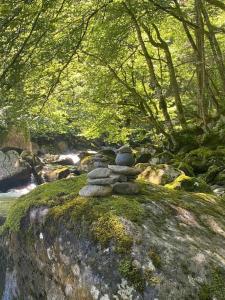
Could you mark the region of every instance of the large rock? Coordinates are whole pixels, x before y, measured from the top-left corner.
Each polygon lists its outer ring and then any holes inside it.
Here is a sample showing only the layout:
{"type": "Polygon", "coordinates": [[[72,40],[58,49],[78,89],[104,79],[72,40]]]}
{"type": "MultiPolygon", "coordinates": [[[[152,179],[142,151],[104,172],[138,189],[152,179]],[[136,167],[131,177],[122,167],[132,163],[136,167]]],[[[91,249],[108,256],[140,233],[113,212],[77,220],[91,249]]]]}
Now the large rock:
{"type": "Polygon", "coordinates": [[[225,220],[224,201],[212,195],[187,193],[182,191],[175,192],[160,186],[146,184],[143,196],[129,195],[107,197],[102,200],[93,198],[89,199],[76,196],[77,189],[82,187],[86,178],[79,175],[77,178],[57,182],[40,186],[36,190],[18,201],[11,211],[8,220],[5,224],[6,232],[4,253],[0,250],[0,297],[8,295],[12,297],[2,299],[65,300],[183,300],[201,300],[211,299],[224,300],[225,264],[225,220]],[[43,206],[43,199],[50,204],[47,211],[43,206]]]}
{"type": "Polygon", "coordinates": [[[30,139],[30,133],[28,127],[26,123],[21,123],[16,126],[12,126],[6,130],[3,134],[0,135],[0,149],[14,149],[32,151],[32,145],[30,139]]]}
{"type": "Polygon", "coordinates": [[[115,173],[125,175],[129,175],[133,176],[134,174],[134,176],[140,174],[141,171],[139,169],[126,166],[113,165],[109,165],[108,168],[115,173]]]}
{"type": "Polygon", "coordinates": [[[29,151],[24,150],[21,154],[20,156],[22,159],[23,160],[29,163],[32,167],[39,166],[43,166],[43,164],[40,158],[36,155],[29,151]]]}
{"type": "Polygon", "coordinates": [[[19,155],[16,151],[12,150],[9,151],[5,153],[1,151],[0,152],[0,191],[5,191],[13,187],[19,186],[27,183],[30,181],[31,173],[31,166],[25,161],[21,160],[19,155]]]}
{"type": "Polygon", "coordinates": [[[113,193],[118,194],[128,195],[137,194],[140,192],[140,187],[137,183],[129,182],[122,182],[120,183],[115,183],[113,186],[113,193]]]}
{"type": "Polygon", "coordinates": [[[91,185],[90,185],[88,185],[84,187],[79,191],[79,195],[83,197],[102,197],[111,195],[112,191],[112,187],[110,186],[91,185]]]}
{"type": "Polygon", "coordinates": [[[88,173],[88,177],[92,179],[102,178],[106,178],[110,176],[111,172],[108,168],[99,168],[95,169],[88,173]]]}
{"type": "Polygon", "coordinates": [[[146,168],[138,177],[138,179],[144,180],[150,183],[162,185],[164,185],[173,181],[181,174],[182,174],[182,171],[178,170],[173,167],[169,165],[164,164],[162,165],[153,165],[146,168]]]}

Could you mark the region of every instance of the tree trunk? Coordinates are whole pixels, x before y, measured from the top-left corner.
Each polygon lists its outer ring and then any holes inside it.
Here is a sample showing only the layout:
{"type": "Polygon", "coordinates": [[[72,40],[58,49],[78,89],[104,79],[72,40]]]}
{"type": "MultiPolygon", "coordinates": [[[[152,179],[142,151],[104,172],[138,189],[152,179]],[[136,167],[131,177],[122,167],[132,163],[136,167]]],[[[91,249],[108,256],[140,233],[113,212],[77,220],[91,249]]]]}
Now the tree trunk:
{"type": "Polygon", "coordinates": [[[131,18],[134,24],[138,40],[142,49],[148,68],[150,77],[151,85],[156,92],[158,96],[159,100],[159,106],[167,123],[169,130],[172,133],[174,131],[172,123],[170,116],[168,112],[167,105],[164,95],[163,95],[161,86],[158,81],[155,72],[153,63],[151,58],[145,45],[145,43],[142,37],[141,29],[134,14],[133,13],[124,2],[124,6],[131,18]]]}
{"type": "Polygon", "coordinates": [[[204,42],[205,44],[204,33],[204,25],[201,11],[201,7],[202,3],[201,0],[195,0],[195,7],[196,21],[197,27],[195,30],[196,41],[197,53],[196,69],[197,73],[198,89],[198,100],[197,98],[198,110],[199,114],[203,122],[204,129],[207,131],[207,123],[208,109],[208,105],[206,97],[206,80],[205,59],[205,47],[204,42]]]}

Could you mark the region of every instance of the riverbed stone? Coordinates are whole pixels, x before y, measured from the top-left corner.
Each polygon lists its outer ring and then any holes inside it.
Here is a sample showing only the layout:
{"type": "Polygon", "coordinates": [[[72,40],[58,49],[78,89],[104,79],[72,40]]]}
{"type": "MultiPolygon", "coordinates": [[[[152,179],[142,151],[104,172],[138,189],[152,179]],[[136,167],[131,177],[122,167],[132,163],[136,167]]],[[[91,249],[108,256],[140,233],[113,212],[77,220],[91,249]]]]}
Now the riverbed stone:
{"type": "Polygon", "coordinates": [[[86,186],[85,186],[80,190],[79,195],[83,197],[102,197],[111,195],[112,191],[112,187],[110,186],[92,185],[88,185],[86,186]]]}
{"type": "Polygon", "coordinates": [[[108,168],[115,173],[125,175],[136,175],[140,174],[141,170],[127,166],[111,165],[109,165],[108,168]]]}
{"type": "Polygon", "coordinates": [[[65,167],[61,167],[51,170],[52,169],[47,169],[48,166],[47,165],[45,170],[45,168],[43,168],[42,175],[46,182],[53,182],[53,181],[62,179],[67,177],[70,173],[70,172],[69,168],[65,167]]]}
{"type": "Polygon", "coordinates": [[[131,182],[123,182],[121,183],[115,183],[113,186],[113,193],[118,194],[128,195],[137,194],[140,192],[140,187],[137,183],[131,182]]]}
{"type": "Polygon", "coordinates": [[[101,178],[106,178],[110,176],[111,172],[108,168],[97,168],[88,173],[88,178],[94,179],[101,178]]]}

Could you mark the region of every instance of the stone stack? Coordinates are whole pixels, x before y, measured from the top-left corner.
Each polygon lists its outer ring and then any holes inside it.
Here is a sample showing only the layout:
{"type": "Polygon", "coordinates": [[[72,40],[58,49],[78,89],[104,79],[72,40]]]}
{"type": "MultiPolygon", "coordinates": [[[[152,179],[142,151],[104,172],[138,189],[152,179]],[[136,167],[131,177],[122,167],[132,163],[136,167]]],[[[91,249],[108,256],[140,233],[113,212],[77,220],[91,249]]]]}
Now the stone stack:
{"type": "Polygon", "coordinates": [[[116,177],[117,176],[121,177],[122,176],[124,180],[123,181],[119,181],[119,180],[113,184],[113,193],[118,194],[122,194],[126,195],[133,194],[138,194],[140,191],[140,186],[136,183],[134,181],[140,172],[140,170],[133,168],[134,167],[115,165],[109,165],[108,168],[112,171],[111,176],[112,176],[116,177]]]}
{"type": "Polygon", "coordinates": [[[79,195],[85,197],[89,197],[96,196],[100,197],[107,196],[111,194],[112,194],[112,185],[114,181],[110,176],[111,175],[111,171],[107,168],[97,168],[88,173],[88,180],[87,185],[80,190],[79,195]]]}
{"type": "Polygon", "coordinates": [[[108,165],[107,168],[104,164],[105,162],[99,154],[97,157],[100,167],[97,168],[88,173],[88,178],[87,185],[80,190],[79,195],[85,197],[90,197],[95,196],[102,197],[110,195],[113,193],[116,194],[124,194],[128,195],[133,194],[137,194],[140,192],[140,188],[138,184],[134,182],[136,178],[141,171],[130,166],[135,162],[131,149],[127,146],[122,146],[117,152],[116,161],[115,159],[116,165],[108,165]]]}

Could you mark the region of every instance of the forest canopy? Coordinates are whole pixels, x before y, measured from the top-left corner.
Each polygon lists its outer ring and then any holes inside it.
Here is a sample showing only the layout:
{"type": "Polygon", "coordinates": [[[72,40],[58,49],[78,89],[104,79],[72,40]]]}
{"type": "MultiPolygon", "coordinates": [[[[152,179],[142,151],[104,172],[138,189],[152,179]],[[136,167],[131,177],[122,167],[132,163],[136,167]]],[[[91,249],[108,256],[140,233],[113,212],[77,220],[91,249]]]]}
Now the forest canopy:
{"type": "Polygon", "coordinates": [[[177,132],[192,130],[196,126],[206,133],[211,131],[209,124],[212,119],[220,120],[225,111],[225,70],[224,66],[225,36],[225,3],[221,0],[129,0],[125,1],[117,0],[23,0],[7,0],[0,3],[0,97],[1,127],[6,127],[22,120],[27,121],[35,134],[42,133],[76,131],[88,138],[104,137],[110,141],[118,142],[127,140],[132,137],[142,139],[148,136],[163,137],[175,145],[177,132]]]}

